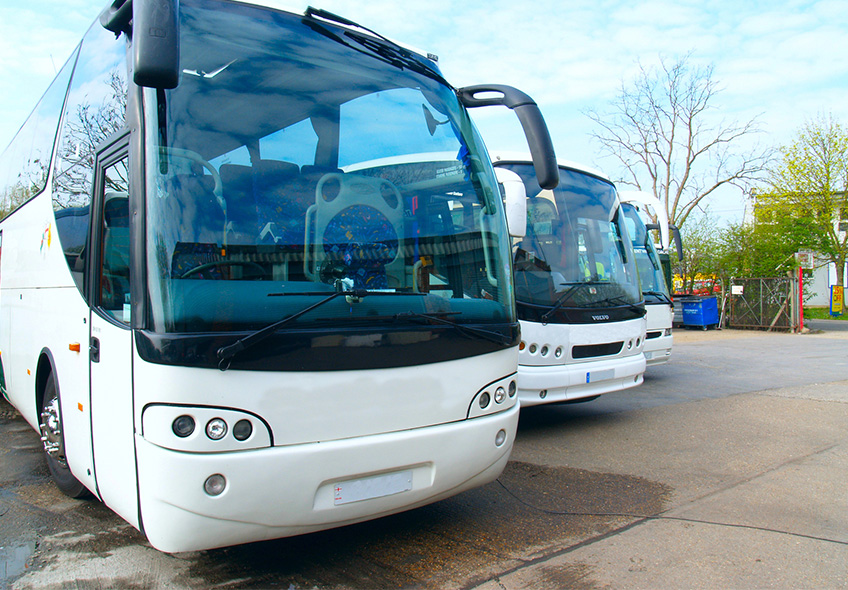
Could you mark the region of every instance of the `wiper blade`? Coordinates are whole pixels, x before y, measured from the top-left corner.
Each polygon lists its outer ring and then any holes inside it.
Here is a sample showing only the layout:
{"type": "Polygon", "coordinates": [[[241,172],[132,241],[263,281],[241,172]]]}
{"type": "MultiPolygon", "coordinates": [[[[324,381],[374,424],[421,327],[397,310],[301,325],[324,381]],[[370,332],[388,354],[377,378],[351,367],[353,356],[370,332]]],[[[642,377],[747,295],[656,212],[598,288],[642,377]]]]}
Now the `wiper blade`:
{"type": "Polygon", "coordinates": [[[216,354],[219,360],[218,367],[221,371],[225,371],[229,368],[232,358],[243,351],[270,337],[275,331],[311,311],[341,296],[351,297],[360,299],[368,295],[369,291],[362,289],[350,289],[337,291],[309,306],[299,311],[254,332],[238,340],[233,344],[219,348],[216,354]]]}
{"type": "Polygon", "coordinates": [[[337,35],[322,27],[318,28],[316,23],[308,23],[313,29],[329,38],[361,53],[375,57],[400,69],[406,68],[431,78],[449,87],[450,85],[437,70],[415,58],[413,53],[390,39],[360,24],[325,10],[309,6],[305,12],[305,15],[314,19],[321,19],[343,25],[357,28],[373,35],[376,39],[349,31],[345,31],[345,35],[371,51],[366,52],[351,45],[337,35]]]}
{"type": "Polygon", "coordinates": [[[459,323],[440,316],[460,314],[462,312],[448,312],[422,313],[410,311],[396,313],[392,319],[413,318],[424,319],[453,327],[466,335],[472,335],[502,345],[506,345],[511,343],[512,339],[499,333],[484,329],[459,323]]]}
{"type": "Polygon", "coordinates": [[[648,295],[656,297],[668,303],[672,303],[671,298],[666,293],[658,291],[643,291],[643,295],[648,295]]]}
{"type": "Polygon", "coordinates": [[[596,281],[588,281],[584,282],[579,282],[571,284],[571,286],[559,296],[550,309],[541,316],[542,323],[546,323],[553,314],[562,307],[567,300],[569,296],[579,288],[583,286],[598,285],[603,283],[596,281]]]}

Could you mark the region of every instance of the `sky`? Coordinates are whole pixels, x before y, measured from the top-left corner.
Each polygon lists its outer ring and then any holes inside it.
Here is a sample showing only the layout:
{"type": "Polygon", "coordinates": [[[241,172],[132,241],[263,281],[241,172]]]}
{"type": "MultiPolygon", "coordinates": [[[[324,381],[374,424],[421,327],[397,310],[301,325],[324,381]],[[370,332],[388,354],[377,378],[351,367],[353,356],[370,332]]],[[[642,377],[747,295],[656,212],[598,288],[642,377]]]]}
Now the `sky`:
{"type": "MultiPolygon", "coordinates": [[[[596,0],[588,3],[569,0],[536,0],[531,3],[500,0],[458,2],[454,0],[314,0],[311,4],[344,16],[394,39],[436,55],[445,77],[456,87],[482,83],[510,84],[532,95],[544,114],[559,158],[590,165],[615,179],[624,176],[614,160],[604,156],[591,135],[600,129],[585,113],[590,109],[604,114],[622,86],[631,82],[640,65],[652,67],[662,58],[670,63],[689,53],[692,65],[713,65],[713,78],[722,90],[711,102],[710,124],[743,123],[756,118],[762,132],[738,142],[738,148],[786,145],[804,123],[826,113],[848,126],[848,0],[772,1],[740,0],[596,0]]],[[[0,150],[5,149],[70,53],[109,1],[103,0],[0,0],[0,150]]],[[[472,114],[491,152],[528,150],[517,119],[506,108],[475,109],[472,114]]],[[[747,203],[741,190],[728,187],[709,201],[710,213],[726,222],[741,221],[747,203]]],[[[311,3],[291,0],[277,5],[302,11],[311,3]]]]}

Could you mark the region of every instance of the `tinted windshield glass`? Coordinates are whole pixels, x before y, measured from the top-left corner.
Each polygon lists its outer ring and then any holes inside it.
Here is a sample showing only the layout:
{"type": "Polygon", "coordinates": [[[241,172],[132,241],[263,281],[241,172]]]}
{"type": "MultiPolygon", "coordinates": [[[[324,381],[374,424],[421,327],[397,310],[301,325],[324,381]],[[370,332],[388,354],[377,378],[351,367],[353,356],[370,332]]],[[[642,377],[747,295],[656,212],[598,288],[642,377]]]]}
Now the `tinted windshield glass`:
{"type": "Polygon", "coordinates": [[[339,28],[289,14],[236,4],[187,0],[181,3],[181,84],[161,101],[151,89],[145,95],[148,136],[147,212],[149,288],[153,326],[159,332],[227,331],[258,328],[296,312],[337,290],[364,289],[381,294],[357,302],[341,297],[297,319],[296,325],[335,324],[343,318],[346,326],[404,320],[400,312],[435,313],[461,323],[514,322],[508,251],[495,181],[486,153],[453,90],[424,68],[394,59],[389,44],[379,54],[339,28]],[[158,128],[157,105],[166,113],[165,126],[158,128]]]}
{"type": "Polygon", "coordinates": [[[524,238],[514,240],[515,287],[517,301],[544,306],[557,305],[562,308],[600,308],[633,305],[642,299],[631,244],[619,212],[615,189],[611,183],[592,176],[560,167],[560,184],[554,191],[540,189],[531,164],[500,164],[517,173],[523,180],[527,194],[527,232],[524,238]]]}
{"type": "Polygon", "coordinates": [[[666,303],[670,297],[659,257],[650,235],[646,228],[645,224],[636,208],[631,204],[623,203],[622,208],[629,233],[632,240],[642,290],[647,302],[660,300],[666,303]]]}

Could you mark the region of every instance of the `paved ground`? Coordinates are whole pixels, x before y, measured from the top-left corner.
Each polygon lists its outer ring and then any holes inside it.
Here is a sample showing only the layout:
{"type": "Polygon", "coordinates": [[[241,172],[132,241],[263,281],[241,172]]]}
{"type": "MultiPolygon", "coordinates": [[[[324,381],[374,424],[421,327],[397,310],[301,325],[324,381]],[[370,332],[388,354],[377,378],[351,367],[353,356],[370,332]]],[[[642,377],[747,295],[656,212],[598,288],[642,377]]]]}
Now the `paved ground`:
{"type": "Polygon", "coordinates": [[[17,588],[482,588],[486,590],[545,588],[848,588],[848,333],[811,326],[813,333],[800,335],[729,331],[675,331],[675,352],[669,364],[649,369],[644,386],[583,404],[527,408],[522,413],[519,436],[510,464],[497,483],[418,510],[356,526],[301,537],[169,557],[150,548],[143,537],[98,503],[67,500],[51,486],[38,449],[38,438],[5,403],[0,403],[0,587],[17,588]]]}

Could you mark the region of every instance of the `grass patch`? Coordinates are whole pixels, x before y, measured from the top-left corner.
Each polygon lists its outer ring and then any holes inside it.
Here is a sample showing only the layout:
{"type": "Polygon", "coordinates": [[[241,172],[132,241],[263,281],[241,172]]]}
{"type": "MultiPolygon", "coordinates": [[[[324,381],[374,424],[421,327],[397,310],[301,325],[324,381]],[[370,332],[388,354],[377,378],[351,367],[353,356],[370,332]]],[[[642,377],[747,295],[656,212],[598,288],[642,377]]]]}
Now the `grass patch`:
{"type": "Polygon", "coordinates": [[[805,307],[803,313],[805,319],[825,319],[848,320],[848,315],[844,314],[836,316],[830,315],[828,307],[805,307]]]}

